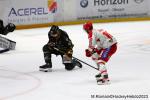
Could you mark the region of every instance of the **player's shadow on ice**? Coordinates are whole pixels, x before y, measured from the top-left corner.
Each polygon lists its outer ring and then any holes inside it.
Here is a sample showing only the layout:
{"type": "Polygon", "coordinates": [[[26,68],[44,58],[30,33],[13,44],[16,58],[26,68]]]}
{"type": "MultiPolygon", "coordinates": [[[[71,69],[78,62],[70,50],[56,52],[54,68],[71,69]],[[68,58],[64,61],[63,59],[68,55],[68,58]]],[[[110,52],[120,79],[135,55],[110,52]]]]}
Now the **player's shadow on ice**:
{"type": "Polygon", "coordinates": [[[52,71],[48,72],[39,71],[37,66],[37,70],[31,71],[32,72],[27,72],[25,73],[36,74],[40,74],[38,73],[43,74],[41,73],[46,74],[50,74],[63,73],[71,73],[81,70],[81,68],[76,67],[72,70],[68,71],[64,68],[66,67],[58,68],[52,68],[52,71]]]}
{"type": "MultiPolygon", "coordinates": [[[[141,81],[141,82],[145,79],[138,78],[140,79],[132,77],[131,78],[127,77],[123,77],[125,78],[111,79],[109,83],[109,84],[106,85],[114,85],[118,84],[123,85],[127,84],[127,85],[131,83],[134,84],[135,84],[141,81]]],[[[84,86],[85,84],[90,86],[91,85],[97,85],[96,79],[95,78],[91,79],[86,79],[88,78],[84,79],[84,78],[81,80],[73,83],[71,84],[82,85],[84,86]]]]}
{"type": "Polygon", "coordinates": [[[134,83],[139,82],[143,80],[145,80],[140,78],[134,77],[118,77],[120,78],[115,78],[110,80],[111,83],[114,84],[123,84],[127,83],[127,84],[132,83],[136,82],[134,83]]]}

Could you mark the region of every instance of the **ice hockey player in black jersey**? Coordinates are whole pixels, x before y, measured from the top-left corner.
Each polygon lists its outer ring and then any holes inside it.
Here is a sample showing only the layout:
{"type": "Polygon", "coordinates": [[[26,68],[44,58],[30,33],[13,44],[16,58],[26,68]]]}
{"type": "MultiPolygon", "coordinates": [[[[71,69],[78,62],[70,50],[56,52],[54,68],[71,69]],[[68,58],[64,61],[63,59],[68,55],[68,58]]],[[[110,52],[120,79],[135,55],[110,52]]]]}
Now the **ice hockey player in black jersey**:
{"type": "MultiPolygon", "coordinates": [[[[11,50],[15,49],[16,42],[8,39],[4,37],[0,36],[0,53],[3,53],[8,51],[11,50]]],[[[16,27],[13,23],[9,23],[5,26],[4,27],[3,20],[0,19],[0,34],[2,35],[6,35],[10,32],[13,32],[16,28],[16,27]]]]}
{"type": "Polygon", "coordinates": [[[76,59],[72,59],[73,49],[74,46],[68,35],[64,30],[60,29],[59,28],[58,26],[54,25],[53,25],[48,33],[48,37],[49,39],[48,43],[43,46],[44,59],[46,64],[41,66],[40,67],[40,71],[42,71],[47,72],[52,71],[52,63],[51,58],[52,54],[59,55],[62,57],[62,61],[65,66],[66,71],[67,70],[71,70],[75,68],[75,66],[77,66],[81,68],[82,68],[82,64],[78,61],[76,59]]]}

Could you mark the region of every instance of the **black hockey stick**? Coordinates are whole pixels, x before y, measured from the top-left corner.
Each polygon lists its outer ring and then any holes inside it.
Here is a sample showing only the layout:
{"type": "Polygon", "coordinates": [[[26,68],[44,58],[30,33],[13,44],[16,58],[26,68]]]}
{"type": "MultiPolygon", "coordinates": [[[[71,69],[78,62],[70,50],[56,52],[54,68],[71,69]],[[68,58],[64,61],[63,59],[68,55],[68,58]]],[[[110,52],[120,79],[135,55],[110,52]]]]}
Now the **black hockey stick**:
{"type": "MultiPolygon", "coordinates": [[[[79,59],[73,56],[71,57],[89,66],[90,67],[95,69],[99,71],[99,68],[97,68],[87,63],[86,62],[79,59]]],[[[54,49],[64,54],[64,52],[55,47],[53,47],[54,49]]]]}
{"type": "Polygon", "coordinates": [[[89,66],[90,67],[95,69],[99,71],[99,69],[87,63],[86,62],[79,59],[73,56],[73,58],[89,66]]]}

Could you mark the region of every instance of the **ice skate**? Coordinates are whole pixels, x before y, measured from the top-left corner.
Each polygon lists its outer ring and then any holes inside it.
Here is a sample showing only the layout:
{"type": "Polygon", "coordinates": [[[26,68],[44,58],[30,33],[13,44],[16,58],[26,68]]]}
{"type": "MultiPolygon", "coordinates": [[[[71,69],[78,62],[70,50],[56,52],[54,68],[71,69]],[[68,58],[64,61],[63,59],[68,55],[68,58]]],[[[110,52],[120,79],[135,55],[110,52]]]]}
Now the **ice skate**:
{"type": "Polygon", "coordinates": [[[108,79],[102,78],[104,79],[99,79],[97,80],[97,84],[100,85],[110,84],[110,80],[107,78],[108,79]]]}
{"type": "Polygon", "coordinates": [[[39,67],[39,71],[47,72],[51,72],[52,71],[52,67],[51,64],[46,64],[44,65],[43,65],[39,67]]]}
{"type": "Polygon", "coordinates": [[[100,73],[96,75],[95,74],[96,81],[97,79],[97,84],[100,85],[110,84],[110,81],[107,74],[105,75],[101,75],[100,73]]]}
{"type": "Polygon", "coordinates": [[[95,76],[96,80],[100,79],[102,77],[100,73],[96,75],[95,76]]]}

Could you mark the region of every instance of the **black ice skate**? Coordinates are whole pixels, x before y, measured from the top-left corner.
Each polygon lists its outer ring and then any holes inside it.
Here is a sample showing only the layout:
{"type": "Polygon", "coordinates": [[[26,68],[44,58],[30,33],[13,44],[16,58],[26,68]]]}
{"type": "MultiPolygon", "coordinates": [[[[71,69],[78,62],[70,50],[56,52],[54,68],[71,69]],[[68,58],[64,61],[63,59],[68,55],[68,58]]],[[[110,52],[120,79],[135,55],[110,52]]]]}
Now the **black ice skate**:
{"type": "Polygon", "coordinates": [[[45,72],[51,72],[52,70],[52,65],[48,63],[48,64],[43,65],[39,67],[39,70],[45,72]]]}
{"type": "Polygon", "coordinates": [[[110,84],[110,81],[108,77],[108,74],[102,75],[100,73],[95,76],[97,81],[98,86],[99,85],[110,84]]]}
{"type": "Polygon", "coordinates": [[[102,75],[100,73],[96,75],[95,76],[96,80],[100,79],[102,75]]]}

